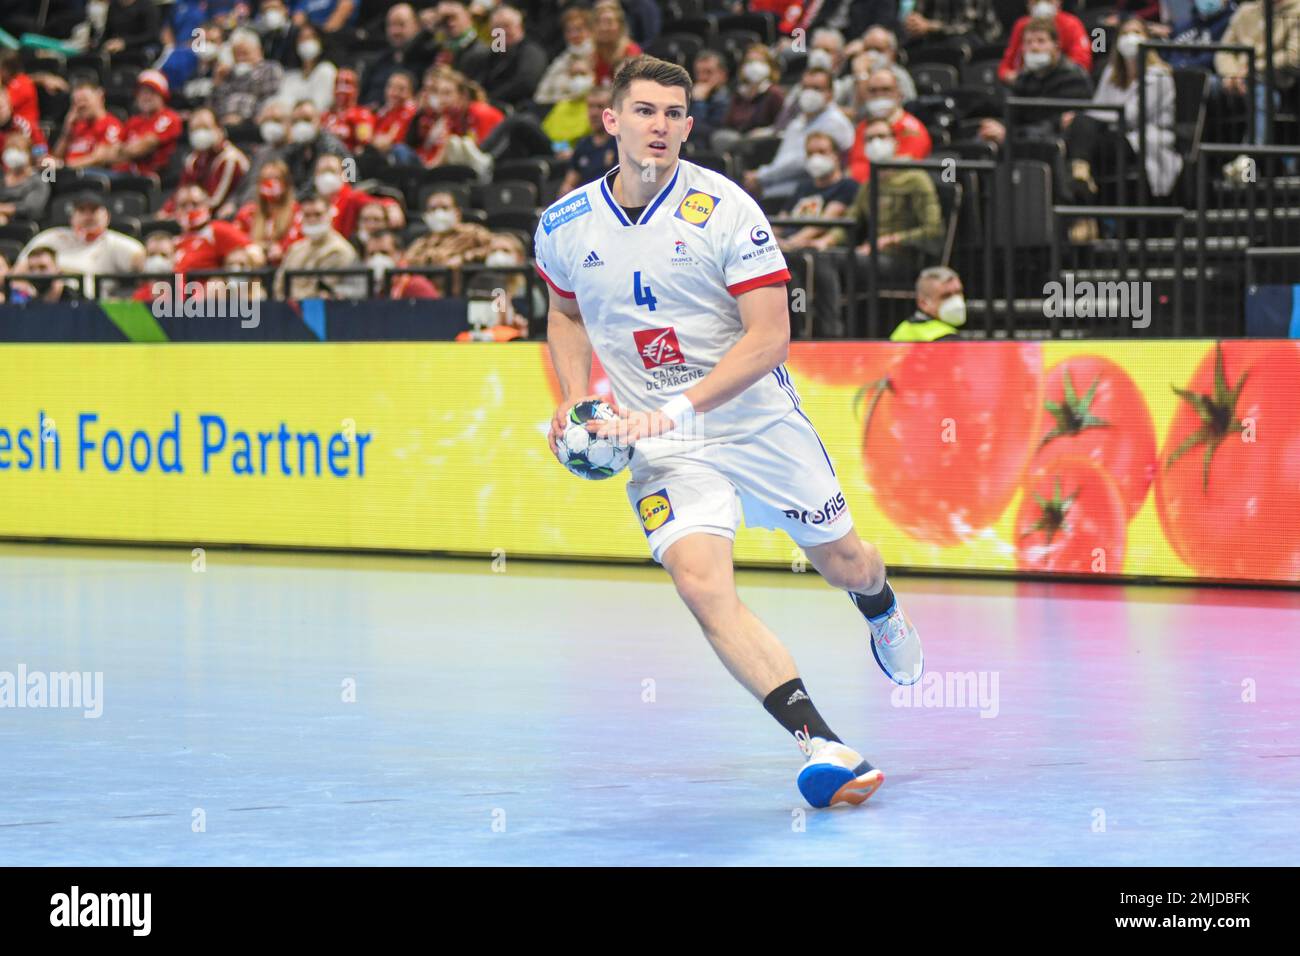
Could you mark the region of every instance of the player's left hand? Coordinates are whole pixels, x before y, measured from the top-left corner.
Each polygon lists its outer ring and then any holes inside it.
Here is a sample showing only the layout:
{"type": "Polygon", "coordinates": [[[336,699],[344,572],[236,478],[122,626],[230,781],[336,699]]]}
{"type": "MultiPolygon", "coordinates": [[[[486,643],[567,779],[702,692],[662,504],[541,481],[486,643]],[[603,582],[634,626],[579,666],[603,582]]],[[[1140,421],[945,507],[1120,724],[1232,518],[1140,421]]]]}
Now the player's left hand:
{"type": "Polygon", "coordinates": [[[620,444],[632,446],[641,438],[656,437],[674,429],[677,425],[669,418],[657,410],[650,412],[631,411],[609,420],[587,422],[587,429],[601,438],[611,439],[620,444]]]}

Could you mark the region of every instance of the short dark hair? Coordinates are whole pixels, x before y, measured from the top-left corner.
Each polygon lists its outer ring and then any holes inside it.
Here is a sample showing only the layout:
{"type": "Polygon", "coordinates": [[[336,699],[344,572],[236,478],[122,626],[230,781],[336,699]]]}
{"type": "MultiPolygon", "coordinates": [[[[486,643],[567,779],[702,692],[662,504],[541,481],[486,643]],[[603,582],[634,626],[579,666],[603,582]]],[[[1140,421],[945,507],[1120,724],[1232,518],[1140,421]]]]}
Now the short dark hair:
{"type": "Polygon", "coordinates": [[[1054,20],[1050,18],[1031,18],[1022,32],[1022,36],[1030,32],[1044,33],[1049,35],[1053,41],[1059,46],[1059,34],[1054,20]]]}
{"type": "Polygon", "coordinates": [[[628,59],[616,72],[611,90],[611,101],[614,109],[618,110],[628,91],[632,82],[638,80],[646,80],[665,86],[676,86],[684,91],[687,109],[691,106],[692,81],[688,72],[677,64],[648,55],[643,54],[628,59]]]}
{"type": "Polygon", "coordinates": [[[57,266],[58,256],[56,250],[48,246],[42,245],[35,247],[28,251],[26,258],[28,261],[37,256],[48,256],[55,261],[57,266]]]}

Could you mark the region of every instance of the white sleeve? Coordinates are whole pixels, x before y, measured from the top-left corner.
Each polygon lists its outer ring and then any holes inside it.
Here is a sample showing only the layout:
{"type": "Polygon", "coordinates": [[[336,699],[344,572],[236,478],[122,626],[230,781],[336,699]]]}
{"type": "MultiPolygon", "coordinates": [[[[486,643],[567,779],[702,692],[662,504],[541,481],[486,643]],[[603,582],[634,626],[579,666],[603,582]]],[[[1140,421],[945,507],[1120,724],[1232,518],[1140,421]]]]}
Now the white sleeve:
{"type": "Polygon", "coordinates": [[[721,217],[719,236],[722,244],[719,257],[727,289],[734,297],[757,287],[789,281],[790,276],[784,256],[778,246],[769,221],[752,197],[736,186],[721,205],[731,207],[727,215],[721,217]]]}
{"type": "Polygon", "coordinates": [[[545,231],[546,214],[544,213],[536,229],[534,239],[534,267],[541,277],[554,292],[562,297],[571,299],[576,298],[573,288],[573,283],[565,264],[558,255],[558,245],[553,234],[545,231]]]}

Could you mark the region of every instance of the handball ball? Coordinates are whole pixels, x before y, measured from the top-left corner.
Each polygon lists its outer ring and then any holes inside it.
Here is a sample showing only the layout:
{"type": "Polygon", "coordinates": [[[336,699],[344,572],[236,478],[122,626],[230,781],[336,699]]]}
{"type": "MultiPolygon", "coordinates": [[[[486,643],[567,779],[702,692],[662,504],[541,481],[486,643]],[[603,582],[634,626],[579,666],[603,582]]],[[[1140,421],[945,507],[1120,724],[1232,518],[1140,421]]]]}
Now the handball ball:
{"type": "Polygon", "coordinates": [[[603,421],[618,417],[606,402],[589,400],[578,403],[571,409],[564,433],[557,439],[557,450],[560,462],[572,473],[586,479],[599,480],[614,476],[626,467],[631,456],[631,448],[609,439],[601,439],[586,429],[585,423],[592,420],[603,421]]]}

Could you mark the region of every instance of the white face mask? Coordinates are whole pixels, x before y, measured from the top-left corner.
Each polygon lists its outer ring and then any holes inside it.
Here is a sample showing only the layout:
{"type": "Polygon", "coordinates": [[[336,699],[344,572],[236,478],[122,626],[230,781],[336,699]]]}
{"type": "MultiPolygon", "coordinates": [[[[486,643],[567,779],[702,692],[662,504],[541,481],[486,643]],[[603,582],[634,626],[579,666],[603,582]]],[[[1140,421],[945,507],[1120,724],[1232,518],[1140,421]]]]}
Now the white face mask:
{"type": "Polygon", "coordinates": [[[882,51],[872,49],[865,52],[868,64],[873,71],[885,68],[888,64],[886,56],[882,51]]]}
{"type": "Polygon", "coordinates": [[[897,102],[891,97],[877,97],[868,100],[865,105],[868,115],[873,118],[883,119],[889,117],[893,112],[897,102]]]}
{"type": "Polygon", "coordinates": [[[589,74],[584,74],[571,77],[569,83],[570,98],[575,98],[585,97],[587,93],[591,90],[594,84],[594,78],[589,74]]]}
{"type": "Polygon", "coordinates": [[[318,192],[327,197],[331,197],[338,193],[342,185],[342,178],[337,174],[330,172],[318,174],[315,178],[315,185],[318,192]]]}
{"type": "Polygon", "coordinates": [[[301,60],[306,61],[315,61],[321,52],[321,44],[314,40],[307,40],[297,45],[297,53],[301,60]]]}
{"type": "Polygon", "coordinates": [[[1056,6],[1052,3],[1048,2],[1036,2],[1031,8],[1031,13],[1034,18],[1052,19],[1056,16],[1057,10],[1056,6]]]}
{"type": "Polygon", "coordinates": [[[217,59],[221,51],[219,47],[209,42],[205,39],[203,45],[197,48],[195,52],[198,58],[204,62],[210,62],[217,59]]]}
{"type": "Polygon", "coordinates": [[[169,273],[172,269],[172,259],[164,255],[156,254],[147,257],[144,264],[144,271],[147,273],[169,273]]]}
{"type": "Polygon", "coordinates": [[[302,223],[301,228],[303,235],[310,239],[318,238],[325,235],[331,229],[329,222],[319,222],[317,223],[302,223]]]}
{"type": "Polygon", "coordinates": [[[1045,51],[1036,51],[1024,53],[1024,67],[1031,72],[1037,72],[1047,68],[1051,65],[1052,57],[1052,53],[1045,51]]]}
{"type": "Polygon", "coordinates": [[[451,210],[439,209],[426,212],[423,218],[432,233],[445,233],[455,226],[455,215],[451,210]]]}
{"type": "Polygon", "coordinates": [[[293,142],[300,144],[312,141],[316,136],[316,127],[310,122],[304,120],[302,121],[297,121],[292,124],[290,136],[293,142]]]}
{"type": "Polygon", "coordinates": [[[594,41],[589,39],[581,44],[575,46],[571,45],[566,48],[570,55],[577,57],[586,58],[590,56],[594,53],[594,41]]]}
{"type": "Polygon", "coordinates": [[[867,141],[865,148],[865,154],[869,161],[874,162],[888,161],[894,158],[895,152],[895,143],[893,139],[876,138],[867,141]]]}
{"type": "Polygon", "coordinates": [[[805,168],[810,176],[814,179],[819,179],[828,175],[835,169],[836,163],[834,158],[825,154],[814,154],[806,158],[805,168]]]}
{"type": "Polygon", "coordinates": [[[17,148],[9,148],[4,150],[2,158],[4,166],[9,169],[14,170],[20,169],[26,166],[28,162],[28,154],[22,150],[17,148]]]}
{"type": "Polygon", "coordinates": [[[264,12],[263,17],[263,22],[266,27],[272,30],[278,30],[284,26],[287,21],[285,13],[279,9],[273,8],[264,12]]]}
{"type": "Polygon", "coordinates": [[[259,131],[264,142],[270,145],[277,145],[284,140],[285,130],[284,124],[276,121],[267,121],[260,124],[259,131]]]}
{"type": "Polygon", "coordinates": [[[831,53],[824,49],[818,48],[811,51],[808,56],[807,65],[809,69],[816,69],[831,70],[833,67],[833,58],[831,53]]]}
{"type": "Polygon", "coordinates": [[[108,2],[99,2],[91,2],[86,5],[86,12],[89,19],[97,28],[102,28],[106,22],[106,18],[109,6],[108,2]]]}
{"type": "Polygon", "coordinates": [[[748,83],[756,85],[766,80],[770,79],[771,73],[767,64],[756,60],[751,60],[742,67],[742,77],[748,83]]]}
{"type": "Polygon", "coordinates": [[[234,76],[243,77],[250,75],[253,70],[253,64],[245,62],[235,63],[233,67],[234,76]]]}
{"type": "Polygon", "coordinates": [[[966,303],[962,295],[953,295],[943,300],[938,309],[937,316],[940,320],[954,327],[963,325],[966,320],[966,303]]]}
{"type": "Polygon", "coordinates": [[[394,259],[386,254],[376,253],[367,259],[367,264],[371,269],[377,279],[381,279],[386,271],[394,267],[396,263],[394,259]]]}
{"type": "Polygon", "coordinates": [[[216,143],[217,135],[215,130],[204,128],[198,128],[191,131],[189,135],[189,141],[193,149],[200,151],[204,151],[208,150],[216,143]]]}
{"type": "Polygon", "coordinates": [[[1124,33],[1119,37],[1116,45],[1121,57],[1130,60],[1137,58],[1139,44],[1143,41],[1143,37],[1135,33],[1124,33]]]}
{"type": "Polygon", "coordinates": [[[508,252],[501,250],[491,252],[487,255],[484,261],[486,266],[491,267],[509,267],[519,265],[514,255],[508,252]]]}
{"type": "Polygon", "coordinates": [[[826,104],[826,95],[822,92],[818,90],[804,90],[800,93],[799,100],[799,105],[801,110],[806,114],[815,114],[822,110],[826,104]]]}

